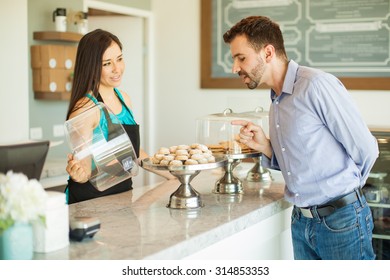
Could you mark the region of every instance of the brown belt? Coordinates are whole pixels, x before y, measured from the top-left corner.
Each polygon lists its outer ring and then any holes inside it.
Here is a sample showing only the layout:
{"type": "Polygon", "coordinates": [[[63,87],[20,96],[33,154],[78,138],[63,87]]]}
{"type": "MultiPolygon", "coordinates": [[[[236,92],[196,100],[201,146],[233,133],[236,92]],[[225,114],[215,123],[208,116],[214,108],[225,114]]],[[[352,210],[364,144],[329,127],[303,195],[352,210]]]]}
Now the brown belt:
{"type": "Polygon", "coordinates": [[[328,216],[337,210],[358,200],[359,196],[363,196],[363,193],[361,188],[357,188],[352,192],[341,197],[337,199],[326,203],[327,204],[317,206],[305,207],[296,207],[302,214],[304,217],[308,218],[312,218],[317,216],[322,217],[328,216]]]}

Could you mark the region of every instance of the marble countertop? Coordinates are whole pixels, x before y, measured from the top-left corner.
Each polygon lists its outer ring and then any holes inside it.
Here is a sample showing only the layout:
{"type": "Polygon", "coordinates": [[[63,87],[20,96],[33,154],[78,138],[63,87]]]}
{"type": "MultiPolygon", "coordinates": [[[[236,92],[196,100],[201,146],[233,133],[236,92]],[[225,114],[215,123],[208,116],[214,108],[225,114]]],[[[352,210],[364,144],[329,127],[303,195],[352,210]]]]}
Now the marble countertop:
{"type": "Polygon", "coordinates": [[[280,172],[271,172],[274,179],[272,183],[254,183],[243,180],[244,193],[239,195],[226,195],[213,193],[214,184],[224,173],[219,169],[201,171],[190,183],[200,194],[205,207],[192,210],[166,208],[170,195],[177,189],[180,184],[178,180],[171,180],[149,186],[135,186],[132,191],[69,205],[69,217],[86,216],[99,218],[101,227],[94,237],[85,239],[81,242],[71,241],[69,246],[63,249],[45,254],[36,252],[33,259],[86,259],[90,260],[101,259],[105,260],[116,259],[181,259],[214,244],[290,207],[283,197],[284,183],[280,172]]]}

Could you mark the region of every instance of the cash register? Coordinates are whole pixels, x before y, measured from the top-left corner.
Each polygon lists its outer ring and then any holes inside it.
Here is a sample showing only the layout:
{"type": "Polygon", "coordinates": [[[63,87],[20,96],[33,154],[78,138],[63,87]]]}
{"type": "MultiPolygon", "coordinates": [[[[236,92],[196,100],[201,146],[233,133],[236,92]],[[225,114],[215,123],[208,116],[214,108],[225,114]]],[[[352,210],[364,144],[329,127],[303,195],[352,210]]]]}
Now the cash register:
{"type": "Polygon", "coordinates": [[[18,143],[8,144],[0,144],[0,173],[6,173],[11,170],[15,173],[22,173],[30,179],[35,179],[39,180],[41,175],[46,158],[49,148],[50,142],[45,140],[46,141],[30,141],[18,143]]]}

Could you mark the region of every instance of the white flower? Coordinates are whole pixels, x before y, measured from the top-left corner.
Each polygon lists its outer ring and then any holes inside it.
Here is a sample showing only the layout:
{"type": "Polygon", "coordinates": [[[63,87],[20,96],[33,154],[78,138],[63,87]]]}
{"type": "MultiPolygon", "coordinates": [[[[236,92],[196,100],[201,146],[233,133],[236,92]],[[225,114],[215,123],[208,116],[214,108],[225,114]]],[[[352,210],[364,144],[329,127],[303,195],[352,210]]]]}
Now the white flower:
{"type": "Polygon", "coordinates": [[[38,220],[44,219],[45,210],[46,206],[47,194],[40,183],[35,179],[28,180],[28,179],[23,173],[14,173],[8,170],[7,175],[0,173],[0,231],[7,229],[10,226],[17,222],[32,223],[38,220]]]}

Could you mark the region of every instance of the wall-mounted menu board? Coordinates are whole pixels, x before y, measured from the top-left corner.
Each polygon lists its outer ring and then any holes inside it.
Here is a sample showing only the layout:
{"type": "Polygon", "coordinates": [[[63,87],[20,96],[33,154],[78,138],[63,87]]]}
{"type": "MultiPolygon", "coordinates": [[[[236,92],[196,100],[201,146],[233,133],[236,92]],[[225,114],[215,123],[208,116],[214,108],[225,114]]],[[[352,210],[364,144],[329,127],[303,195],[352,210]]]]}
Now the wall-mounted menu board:
{"type": "Polygon", "coordinates": [[[228,29],[242,18],[252,15],[260,15],[267,16],[279,23],[282,30],[285,42],[285,47],[289,58],[302,65],[318,68],[331,73],[340,78],[348,89],[390,89],[390,0],[201,0],[201,88],[245,88],[238,76],[231,73],[232,61],[229,46],[223,42],[223,35],[228,29]]]}

